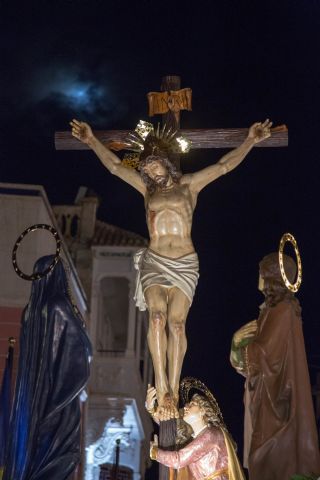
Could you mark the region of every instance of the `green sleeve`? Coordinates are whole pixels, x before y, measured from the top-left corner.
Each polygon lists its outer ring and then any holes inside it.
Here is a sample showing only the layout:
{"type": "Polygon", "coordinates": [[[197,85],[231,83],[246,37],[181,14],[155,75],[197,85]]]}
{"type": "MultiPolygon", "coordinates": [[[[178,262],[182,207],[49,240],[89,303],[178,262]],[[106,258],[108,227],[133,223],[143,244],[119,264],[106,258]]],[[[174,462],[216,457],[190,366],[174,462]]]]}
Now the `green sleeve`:
{"type": "Polygon", "coordinates": [[[245,354],[246,347],[250,342],[252,339],[252,337],[248,337],[250,338],[245,338],[236,346],[233,340],[232,341],[230,359],[232,366],[240,373],[246,376],[247,368],[245,354]]]}

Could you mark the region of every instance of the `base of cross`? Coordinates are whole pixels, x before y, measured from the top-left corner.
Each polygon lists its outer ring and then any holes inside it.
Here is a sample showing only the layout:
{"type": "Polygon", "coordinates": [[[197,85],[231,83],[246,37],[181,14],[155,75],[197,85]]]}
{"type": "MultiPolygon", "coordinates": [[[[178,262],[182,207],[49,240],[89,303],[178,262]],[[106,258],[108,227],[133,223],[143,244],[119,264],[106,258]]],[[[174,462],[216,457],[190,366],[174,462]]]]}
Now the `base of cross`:
{"type": "MultiPolygon", "coordinates": [[[[162,449],[172,451],[176,450],[177,425],[176,419],[172,419],[168,420],[159,422],[159,447],[162,449]]],[[[176,480],[176,472],[175,470],[160,463],[159,466],[159,480],[176,480]]]]}
{"type": "MultiPolygon", "coordinates": [[[[165,419],[168,412],[164,412],[159,406],[159,416],[163,415],[163,419],[159,423],[159,446],[156,441],[152,443],[150,451],[151,458],[160,464],[159,473],[159,480],[187,480],[194,477],[205,480],[220,480],[228,478],[228,480],[246,480],[243,471],[235,450],[235,444],[225,424],[218,404],[212,393],[201,381],[191,377],[186,377],[180,384],[179,399],[184,408],[178,412],[182,415],[178,418],[165,419]]],[[[170,410],[173,416],[174,411],[170,410]]]]}

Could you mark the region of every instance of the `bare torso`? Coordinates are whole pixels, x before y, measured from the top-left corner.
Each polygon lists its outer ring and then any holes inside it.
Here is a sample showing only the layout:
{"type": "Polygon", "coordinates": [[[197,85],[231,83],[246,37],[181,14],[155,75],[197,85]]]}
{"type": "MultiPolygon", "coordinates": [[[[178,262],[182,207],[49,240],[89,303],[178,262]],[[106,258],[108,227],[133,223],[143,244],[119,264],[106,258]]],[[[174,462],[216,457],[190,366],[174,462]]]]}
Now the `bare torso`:
{"type": "MultiPolygon", "coordinates": [[[[174,171],[166,162],[168,151],[159,152],[156,146],[157,142],[153,142],[152,152],[140,166],[140,173],[124,165],[119,158],[94,136],[89,125],[75,119],[71,122],[72,135],[88,145],[96,154],[107,169],[132,186],[144,196],[148,229],[150,237],[150,249],[163,256],[175,259],[194,252],[191,236],[192,219],[198,193],[210,183],[239,165],[255,144],[270,136],[271,122],[257,123],[250,128],[248,136],[240,146],[225,155],[216,163],[194,173],[183,175],[176,185],[170,173],[174,171]],[[152,194],[148,194],[148,186],[152,185],[151,181],[156,185],[156,191],[152,194]]],[[[190,306],[190,300],[178,286],[173,286],[168,289],[166,285],[155,284],[146,289],[144,293],[149,315],[148,343],[153,362],[158,403],[167,408],[167,395],[172,396],[174,404],[177,404],[181,368],[187,345],[184,326],[190,306]],[[168,333],[166,329],[166,322],[168,322],[168,333]]],[[[168,406],[172,405],[171,399],[168,406]]]]}
{"type": "Polygon", "coordinates": [[[149,248],[161,255],[173,258],[177,258],[185,255],[194,252],[194,248],[191,237],[192,218],[196,203],[196,197],[191,192],[188,184],[182,181],[168,189],[157,190],[153,195],[146,195],[145,202],[147,222],[150,238],[149,248]]]}

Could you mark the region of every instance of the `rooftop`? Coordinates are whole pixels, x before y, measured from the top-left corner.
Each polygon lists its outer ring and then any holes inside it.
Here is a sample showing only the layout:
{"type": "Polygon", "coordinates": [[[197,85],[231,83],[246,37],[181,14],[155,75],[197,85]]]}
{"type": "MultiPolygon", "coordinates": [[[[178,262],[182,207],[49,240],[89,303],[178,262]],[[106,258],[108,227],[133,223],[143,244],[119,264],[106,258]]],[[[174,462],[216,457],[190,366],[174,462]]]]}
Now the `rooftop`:
{"type": "Polygon", "coordinates": [[[99,220],[96,220],[93,238],[91,241],[91,245],[95,245],[122,246],[148,246],[148,240],[141,236],[137,234],[115,226],[99,220]]]}

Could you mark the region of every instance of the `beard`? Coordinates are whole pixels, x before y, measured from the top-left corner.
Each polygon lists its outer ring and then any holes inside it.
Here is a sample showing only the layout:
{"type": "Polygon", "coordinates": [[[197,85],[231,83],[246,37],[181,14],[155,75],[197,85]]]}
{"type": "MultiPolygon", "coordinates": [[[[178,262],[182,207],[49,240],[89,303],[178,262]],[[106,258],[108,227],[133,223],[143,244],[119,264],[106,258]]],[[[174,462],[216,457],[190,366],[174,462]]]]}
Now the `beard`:
{"type": "Polygon", "coordinates": [[[181,177],[172,178],[172,173],[170,169],[172,167],[170,163],[169,167],[165,171],[159,172],[159,174],[152,177],[148,174],[143,165],[139,168],[141,177],[148,190],[149,194],[153,194],[157,189],[163,190],[166,186],[168,181],[171,177],[175,183],[181,177]]]}
{"type": "Polygon", "coordinates": [[[165,175],[160,175],[156,176],[153,180],[155,184],[161,188],[165,188],[168,182],[169,178],[169,174],[165,175]]]}

